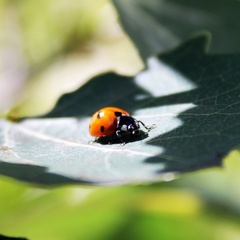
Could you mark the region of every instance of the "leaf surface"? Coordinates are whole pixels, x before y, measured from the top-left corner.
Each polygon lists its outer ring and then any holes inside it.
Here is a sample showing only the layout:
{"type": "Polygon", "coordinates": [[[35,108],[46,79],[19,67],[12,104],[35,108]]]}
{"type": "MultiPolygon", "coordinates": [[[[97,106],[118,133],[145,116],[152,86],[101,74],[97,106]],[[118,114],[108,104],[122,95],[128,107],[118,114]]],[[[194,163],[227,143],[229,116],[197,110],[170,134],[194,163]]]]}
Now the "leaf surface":
{"type": "Polygon", "coordinates": [[[215,166],[220,166],[222,157],[240,142],[240,86],[239,82],[240,70],[240,55],[226,55],[216,56],[206,55],[204,51],[207,40],[205,36],[200,36],[169,53],[156,58],[149,59],[148,66],[145,70],[134,77],[119,76],[113,73],[107,73],[94,78],[76,91],[62,96],[53,110],[46,115],[35,119],[26,119],[18,123],[1,120],[0,135],[0,144],[1,174],[27,181],[45,184],[79,183],[98,184],[120,184],[151,181],[162,179],[166,180],[171,179],[176,172],[185,172],[215,166]],[[88,143],[93,139],[88,132],[88,127],[91,116],[94,112],[105,106],[116,106],[127,110],[136,118],[148,125],[156,124],[158,126],[147,134],[144,128],[137,138],[129,138],[129,143],[122,147],[117,141],[113,144],[88,143]]]}

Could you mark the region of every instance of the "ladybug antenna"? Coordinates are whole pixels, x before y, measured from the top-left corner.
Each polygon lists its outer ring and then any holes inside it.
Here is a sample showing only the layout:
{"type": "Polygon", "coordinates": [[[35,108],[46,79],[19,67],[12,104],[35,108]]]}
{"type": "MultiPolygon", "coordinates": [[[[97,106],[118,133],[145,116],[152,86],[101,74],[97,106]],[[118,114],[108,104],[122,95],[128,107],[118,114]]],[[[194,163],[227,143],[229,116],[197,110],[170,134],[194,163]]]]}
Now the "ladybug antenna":
{"type": "Polygon", "coordinates": [[[142,124],[142,125],[146,130],[150,131],[155,128],[156,128],[156,124],[153,124],[153,125],[149,127],[145,125],[142,121],[138,120],[138,123],[142,124]]]}

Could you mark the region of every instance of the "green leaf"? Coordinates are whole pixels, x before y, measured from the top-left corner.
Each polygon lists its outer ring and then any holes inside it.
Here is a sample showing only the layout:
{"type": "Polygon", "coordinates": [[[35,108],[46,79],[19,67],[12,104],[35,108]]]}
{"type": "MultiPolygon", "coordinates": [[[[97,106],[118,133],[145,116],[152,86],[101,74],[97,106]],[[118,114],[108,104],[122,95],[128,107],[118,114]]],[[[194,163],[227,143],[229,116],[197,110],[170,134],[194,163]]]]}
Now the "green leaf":
{"type": "Polygon", "coordinates": [[[185,0],[151,0],[147,1],[143,0],[113,0],[119,15],[122,24],[127,34],[131,37],[144,59],[154,54],[157,52],[169,50],[178,45],[190,36],[203,31],[207,31],[211,33],[213,39],[213,43],[210,49],[212,53],[234,52],[239,51],[240,33],[240,22],[236,20],[239,17],[240,7],[239,1],[231,0],[203,0],[199,1],[185,0]]]}
{"type": "Polygon", "coordinates": [[[62,96],[54,109],[45,116],[33,119],[27,119],[17,123],[2,120],[0,130],[0,142],[1,173],[22,180],[44,184],[58,184],[74,182],[94,184],[120,184],[172,179],[175,172],[185,172],[215,166],[220,166],[222,157],[240,142],[240,118],[239,111],[240,107],[239,94],[240,89],[239,78],[240,55],[229,55],[213,56],[204,54],[207,38],[203,35],[186,43],[179,48],[158,58],[149,59],[148,68],[134,77],[125,77],[110,73],[97,76],[75,92],[62,96]],[[93,139],[88,132],[88,125],[93,112],[104,106],[115,106],[123,108],[132,113],[134,117],[142,121],[147,125],[155,124],[158,126],[147,134],[143,129],[138,138],[128,138],[130,142],[123,146],[116,142],[112,145],[96,143],[91,144],[87,143],[93,139]]]}

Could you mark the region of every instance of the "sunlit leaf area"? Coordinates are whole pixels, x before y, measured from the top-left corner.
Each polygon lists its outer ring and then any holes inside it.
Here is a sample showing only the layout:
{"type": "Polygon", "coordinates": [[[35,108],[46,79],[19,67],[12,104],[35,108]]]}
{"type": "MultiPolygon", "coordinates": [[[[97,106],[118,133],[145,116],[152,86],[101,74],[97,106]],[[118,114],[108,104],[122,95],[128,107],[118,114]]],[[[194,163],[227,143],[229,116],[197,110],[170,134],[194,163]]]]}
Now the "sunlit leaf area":
{"type": "Polygon", "coordinates": [[[205,0],[201,1],[181,0],[68,0],[37,1],[25,0],[0,0],[0,204],[0,239],[55,240],[160,240],[240,240],[240,113],[240,44],[240,22],[236,19],[240,14],[240,2],[232,0],[205,0]],[[126,110],[136,119],[153,128],[148,132],[142,124],[138,135],[123,135],[125,146],[117,136],[104,137],[97,141],[89,133],[89,123],[94,112],[106,106],[114,106],[126,110]]]}

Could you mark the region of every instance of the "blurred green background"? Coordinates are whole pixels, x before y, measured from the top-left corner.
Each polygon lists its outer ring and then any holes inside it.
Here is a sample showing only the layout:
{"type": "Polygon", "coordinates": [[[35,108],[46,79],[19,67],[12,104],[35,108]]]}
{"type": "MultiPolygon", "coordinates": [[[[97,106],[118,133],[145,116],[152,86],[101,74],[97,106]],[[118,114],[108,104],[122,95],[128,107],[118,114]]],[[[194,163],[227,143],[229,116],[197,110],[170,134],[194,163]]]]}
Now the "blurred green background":
{"type": "MultiPolygon", "coordinates": [[[[40,239],[51,240],[80,239],[89,240],[126,239],[151,240],[160,239],[173,240],[177,239],[234,240],[240,239],[240,176],[239,151],[233,151],[224,161],[224,167],[220,169],[211,169],[182,175],[176,180],[150,184],[113,187],[66,186],[48,189],[40,186],[29,185],[4,177],[0,177],[0,234],[11,236],[21,236],[36,240],[40,239]]],[[[135,74],[143,68],[143,64],[132,44],[122,30],[117,20],[117,15],[111,3],[106,0],[70,0],[54,0],[50,1],[44,0],[36,2],[28,0],[0,0],[0,113],[18,117],[42,114],[51,109],[61,94],[76,89],[87,81],[90,77],[105,71],[114,70],[123,74],[135,74]]]]}
{"type": "Polygon", "coordinates": [[[26,116],[38,115],[50,110],[53,106],[58,98],[62,93],[72,91],[86,82],[89,78],[102,72],[113,70],[123,74],[136,74],[143,66],[142,62],[132,44],[124,33],[119,25],[116,13],[112,5],[106,0],[95,0],[91,1],[83,0],[51,0],[53,1],[42,0],[37,3],[29,0],[13,1],[7,1],[0,0],[0,26],[1,30],[0,37],[0,115],[6,114],[11,108],[11,115],[26,116]]]}

